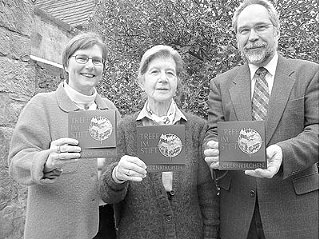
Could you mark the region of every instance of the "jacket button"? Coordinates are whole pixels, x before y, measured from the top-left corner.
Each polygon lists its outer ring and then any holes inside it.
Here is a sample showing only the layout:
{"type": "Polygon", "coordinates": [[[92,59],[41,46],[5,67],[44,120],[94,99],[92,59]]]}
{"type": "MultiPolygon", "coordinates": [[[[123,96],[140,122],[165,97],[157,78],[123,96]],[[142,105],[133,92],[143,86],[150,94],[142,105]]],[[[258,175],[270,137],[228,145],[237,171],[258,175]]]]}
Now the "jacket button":
{"type": "Polygon", "coordinates": [[[254,190],[250,190],[250,197],[255,197],[255,191],[254,190]]]}
{"type": "Polygon", "coordinates": [[[170,222],[172,218],[170,215],[168,216],[166,217],[168,218],[166,218],[168,222],[170,222]]]}

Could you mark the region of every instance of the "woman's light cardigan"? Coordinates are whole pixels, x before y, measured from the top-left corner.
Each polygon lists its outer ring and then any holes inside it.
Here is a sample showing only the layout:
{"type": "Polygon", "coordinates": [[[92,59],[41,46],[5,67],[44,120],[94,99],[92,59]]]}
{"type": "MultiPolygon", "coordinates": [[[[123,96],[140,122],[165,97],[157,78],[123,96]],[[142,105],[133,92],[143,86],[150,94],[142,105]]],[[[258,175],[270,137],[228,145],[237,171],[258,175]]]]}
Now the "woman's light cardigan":
{"type": "MultiPolygon", "coordinates": [[[[59,138],[68,137],[68,112],[79,110],[66,94],[61,82],[56,91],[48,93],[40,93],[33,97],[26,105],[21,113],[13,134],[9,155],[10,169],[10,174],[17,182],[28,186],[28,193],[26,219],[24,237],[26,239],[55,239],[59,238],[78,239],[84,239],[93,238],[98,229],[98,210],[99,202],[97,168],[97,159],[80,159],[78,162],[64,165],[62,174],[54,179],[45,178],[43,172],[44,166],[49,154],[50,142],[59,138]]],[[[97,105],[98,109],[116,109],[113,103],[107,99],[97,95],[95,102],[97,105]]]]}

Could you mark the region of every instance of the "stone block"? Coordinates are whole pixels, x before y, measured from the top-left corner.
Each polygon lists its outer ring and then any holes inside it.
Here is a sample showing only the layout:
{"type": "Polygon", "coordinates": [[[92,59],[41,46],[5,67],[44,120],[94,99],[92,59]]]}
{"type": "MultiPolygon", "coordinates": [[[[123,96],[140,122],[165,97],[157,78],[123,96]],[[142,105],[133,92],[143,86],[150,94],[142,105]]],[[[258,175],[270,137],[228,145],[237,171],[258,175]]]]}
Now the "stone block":
{"type": "Polygon", "coordinates": [[[31,44],[30,39],[24,36],[22,36],[16,33],[3,28],[0,28],[0,56],[5,56],[9,58],[15,59],[19,59],[22,61],[28,61],[30,58],[31,44]]]}
{"type": "Polygon", "coordinates": [[[22,35],[29,36],[30,36],[32,31],[33,21],[32,3],[28,1],[14,0],[0,0],[0,26],[4,26],[11,31],[16,32],[22,35]]]}
{"type": "Polygon", "coordinates": [[[0,238],[3,239],[22,239],[23,237],[24,226],[25,220],[24,207],[21,206],[17,204],[15,205],[11,205],[7,206],[2,210],[0,212],[0,238]]]}
{"type": "Polygon", "coordinates": [[[18,184],[9,176],[8,167],[2,165],[0,168],[0,223],[0,239],[18,239],[23,238],[23,234],[25,218],[26,203],[27,193],[27,187],[18,184]]]}
{"type": "Polygon", "coordinates": [[[25,102],[31,98],[35,93],[35,70],[33,65],[31,61],[29,62],[23,62],[18,60],[14,60],[9,58],[0,58],[0,65],[2,66],[2,70],[0,72],[0,92],[5,93],[9,93],[10,97],[16,100],[25,102]]]}
{"type": "MultiPolygon", "coordinates": [[[[0,127],[0,167],[8,168],[8,161],[7,161],[9,149],[10,140],[12,136],[13,130],[13,128],[7,127],[0,127]]],[[[0,107],[1,109],[1,105],[0,107]]]]}

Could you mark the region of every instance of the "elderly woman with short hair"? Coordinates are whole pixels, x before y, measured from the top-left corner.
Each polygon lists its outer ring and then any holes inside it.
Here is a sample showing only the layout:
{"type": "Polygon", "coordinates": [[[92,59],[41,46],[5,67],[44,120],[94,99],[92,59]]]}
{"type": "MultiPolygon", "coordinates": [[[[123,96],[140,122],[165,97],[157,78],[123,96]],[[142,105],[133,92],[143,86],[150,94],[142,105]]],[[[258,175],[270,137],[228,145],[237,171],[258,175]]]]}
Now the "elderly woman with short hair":
{"type": "Polygon", "coordinates": [[[143,239],[148,238],[157,239],[180,238],[186,239],[190,238],[217,238],[219,222],[219,208],[217,192],[211,177],[210,172],[204,160],[201,147],[207,127],[206,121],[198,117],[180,110],[173,99],[176,93],[180,80],[179,76],[183,67],[181,58],[178,52],[169,46],[157,45],[146,51],[141,60],[138,76],[138,84],[148,97],[142,111],[126,117],[118,124],[118,162],[109,165],[100,179],[100,190],[102,199],[107,203],[119,203],[120,209],[117,215],[118,223],[118,239],[143,239]],[[185,167],[182,171],[147,173],[147,165],[137,157],[137,126],[164,125],[185,125],[185,167]]]}

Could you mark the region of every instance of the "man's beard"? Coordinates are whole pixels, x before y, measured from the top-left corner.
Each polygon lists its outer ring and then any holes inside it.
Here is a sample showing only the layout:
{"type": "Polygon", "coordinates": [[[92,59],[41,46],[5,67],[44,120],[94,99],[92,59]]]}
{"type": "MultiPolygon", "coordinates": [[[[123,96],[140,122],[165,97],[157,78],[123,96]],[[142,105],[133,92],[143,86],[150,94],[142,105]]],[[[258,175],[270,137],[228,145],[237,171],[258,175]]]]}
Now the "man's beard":
{"type": "Polygon", "coordinates": [[[266,61],[273,55],[274,51],[269,47],[267,48],[263,48],[255,50],[245,51],[247,50],[243,49],[242,53],[246,60],[251,64],[258,65],[266,61]]]}

